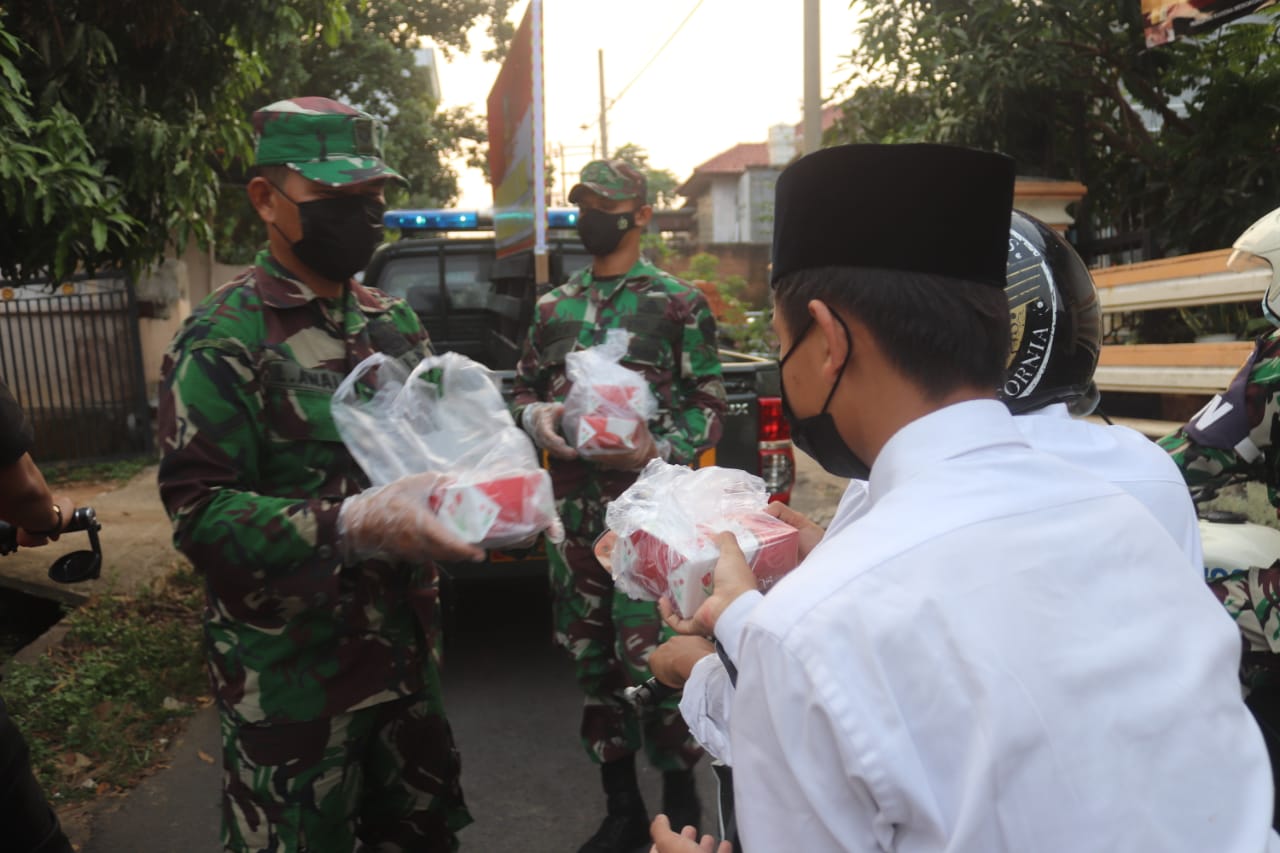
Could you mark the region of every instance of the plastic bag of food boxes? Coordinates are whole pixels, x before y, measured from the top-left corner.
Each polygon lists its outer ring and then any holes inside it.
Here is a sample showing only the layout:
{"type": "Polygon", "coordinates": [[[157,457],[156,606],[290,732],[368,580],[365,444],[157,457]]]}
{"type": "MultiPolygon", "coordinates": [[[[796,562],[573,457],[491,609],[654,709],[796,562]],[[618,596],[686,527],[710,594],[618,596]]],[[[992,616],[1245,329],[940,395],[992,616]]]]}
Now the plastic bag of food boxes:
{"type": "Polygon", "coordinates": [[[491,375],[486,368],[457,352],[424,358],[412,371],[398,360],[378,352],[358,364],[335,391],[330,408],[343,441],[374,485],[384,485],[409,475],[432,472],[441,476],[428,498],[430,508],[460,539],[489,549],[525,544],[544,529],[557,537],[560,528],[550,481],[527,434],[515,425],[491,375]]]}
{"type": "Polygon", "coordinates": [[[565,359],[567,376],[573,384],[564,401],[563,429],[570,445],[586,458],[634,450],[639,446],[648,421],[657,414],[657,402],[645,376],[622,365],[621,361],[628,351],[630,333],[623,329],[610,329],[603,344],[567,354],[565,359]]]}
{"type": "Polygon", "coordinates": [[[606,512],[607,531],[596,543],[597,556],[613,576],[617,587],[632,598],[653,601],[667,595],[681,617],[690,618],[712,591],[713,572],[720,553],[715,539],[720,532],[733,532],[763,592],[798,564],[799,531],[765,512],[768,496],[764,481],[744,471],[713,466],[695,470],[653,459],[632,486],[610,504],[606,512]]]}

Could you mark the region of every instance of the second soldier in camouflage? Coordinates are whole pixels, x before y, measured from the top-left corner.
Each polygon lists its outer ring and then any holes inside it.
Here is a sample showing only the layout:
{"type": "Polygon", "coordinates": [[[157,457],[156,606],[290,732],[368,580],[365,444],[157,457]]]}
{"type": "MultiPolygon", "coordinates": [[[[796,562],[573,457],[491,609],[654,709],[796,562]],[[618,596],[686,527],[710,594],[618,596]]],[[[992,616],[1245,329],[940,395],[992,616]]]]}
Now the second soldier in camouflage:
{"type": "Polygon", "coordinates": [[[607,801],[606,820],[579,853],[629,851],[648,840],[648,815],[635,780],[634,755],[643,747],[651,763],[664,772],[663,810],[679,825],[698,823],[699,811],[691,770],[701,754],[673,701],[642,720],[619,696],[625,688],[648,677],[647,657],[667,634],[654,603],[633,601],[614,589],[610,575],[594,558],[592,544],[603,531],[605,505],[628,487],[651,457],[688,465],[719,439],[725,403],[714,318],[701,292],[666,274],[640,257],[639,239],[651,216],[643,176],[623,160],[588,163],[569,198],[580,206],[579,232],[594,263],[539,300],[516,375],[515,415],[549,454],[558,508],[568,533],[564,544],[549,551],[556,638],[572,655],[585,700],[580,734],[589,756],[600,765],[607,801]],[[564,369],[567,353],[603,343],[607,331],[620,327],[632,333],[624,365],[644,375],[659,404],[659,413],[648,425],[649,439],[635,452],[609,460],[577,458],[558,431],[563,401],[571,386],[564,369]]]}

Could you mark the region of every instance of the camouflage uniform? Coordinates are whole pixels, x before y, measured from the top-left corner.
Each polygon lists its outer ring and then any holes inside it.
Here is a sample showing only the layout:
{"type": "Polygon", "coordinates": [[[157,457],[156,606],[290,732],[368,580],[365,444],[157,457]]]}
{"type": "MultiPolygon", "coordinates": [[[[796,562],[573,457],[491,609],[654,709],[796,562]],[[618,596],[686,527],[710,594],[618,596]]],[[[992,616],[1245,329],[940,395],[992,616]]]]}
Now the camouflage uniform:
{"type": "Polygon", "coordinates": [[[363,842],[384,850],[456,850],[455,831],[470,822],[459,785],[460,763],[439,694],[437,578],[434,565],[373,561],[344,564],[337,523],[342,501],[370,486],[337,433],[329,408],[331,394],[350,369],[376,351],[416,365],[430,347],[416,315],[403,302],[350,281],[337,298],[320,298],[263,251],[249,270],[211,295],[182,326],[165,357],[159,406],[161,495],[173,523],[175,544],[206,579],[205,652],[224,732],[223,843],[234,851],[351,851],[357,826],[363,842]]]}
{"type": "MultiPolygon", "coordinates": [[[[633,334],[624,365],[645,375],[659,404],[659,413],[648,425],[656,441],[669,443],[668,461],[688,464],[720,437],[725,404],[714,317],[701,293],[641,259],[622,277],[597,281],[588,268],[539,300],[515,379],[516,419],[528,404],[539,401],[563,401],[571,386],[565,372],[566,354],[602,343],[608,329],[623,327],[633,334]]],[[[593,542],[604,530],[604,508],[635,480],[637,473],[609,469],[581,459],[551,460],[550,468],[559,511],[568,532],[563,546],[549,550],[556,638],[574,657],[579,682],[586,696],[581,732],[584,746],[596,762],[608,762],[635,753],[643,744],[652,763],[661,770],[688,769],[702,753],[690,736],[674,699],[642,723],[618,696],[621,690],[648,677],[647,659],[652,650],[669,635],[652,602],[635,601],[614,590],[612,579],[592,555],[593,542]]]]}
{"type": "MultiPolygon", "coordinates": [[[[1280,408],[1280,329],[1258,339],[1254,350],[1224,393],[1217,396],[1177,432],[1160,440],[1160,445],[1169,452],[1191,487],[1220,483],[1235,474],[1266,483],[1270,502],[1280,510],[1280,408]]],[[[1220,575],[1207,578],[1211,588],[1240,627],[1247,648],[1242,672],[1247,684],[1280,683],[1280,587],[1280,566],[1252,568],[1248,573],[1230,577],[1220,575]]]]}

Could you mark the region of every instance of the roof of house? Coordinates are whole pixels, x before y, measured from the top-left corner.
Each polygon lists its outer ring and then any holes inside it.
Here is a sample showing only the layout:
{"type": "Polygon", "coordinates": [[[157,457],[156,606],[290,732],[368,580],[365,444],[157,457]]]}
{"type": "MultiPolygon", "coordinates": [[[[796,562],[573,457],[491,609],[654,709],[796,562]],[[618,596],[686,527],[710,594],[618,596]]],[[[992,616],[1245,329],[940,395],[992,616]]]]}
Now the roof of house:
{"type": "Polygon", "coordinates": [[[712,175],[740,175],[749,168],[769,165],[768,143],[764,142],[740,143],[718,154],[695,168],[691,177],[676,189],[676,193],[689,198],[702,194],[706,190],[712,175]]]}
{"type": "MultiPolygon", "coordinates": [[[[820,129],[823,134],[838,122],[843,114],[843,109],[842,105],[836,104],[830,104],[822,109],[820,119],[820,129]]],[[[794,132],[797,140],[803,139],[803,120],[794,126],[794,132]]]]}

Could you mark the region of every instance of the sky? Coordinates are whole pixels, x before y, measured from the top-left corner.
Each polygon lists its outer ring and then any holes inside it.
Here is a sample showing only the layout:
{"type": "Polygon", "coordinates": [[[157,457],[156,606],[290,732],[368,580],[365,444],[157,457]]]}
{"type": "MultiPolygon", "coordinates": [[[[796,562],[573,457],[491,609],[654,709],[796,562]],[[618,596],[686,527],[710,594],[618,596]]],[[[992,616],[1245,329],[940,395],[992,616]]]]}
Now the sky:
{"type": "MultiPolygon", "coordinates": [[[[604,49],[606,98],[622,96],[607,114],[609,150],[632,142],[648,150],[651,168],[669,169],[683,182],[698,165],[740,142],[764,142],[771,124],[801,122],[803,89],[803,0],[700,0],[650,0],[646,3],[611,0],[543,0],[546,143],[558,170],[560,145],[565,147],[565,164],[573,182],[600,139],[598,50],[604,49]],[[646,70],[641,70],[674,32],[675,36],[646,70]]],[[[471,34],[472,54],[447,57],[436,51],[443,107],[470,106],[481,116],[499,66],[479,58],[490,42],[480,26],[471,34]]],[[[820,0],[822,32],[821,63],[824,98],[850,74],[842,59],[851,51],[855,18],[847,0],[820,0]]],[[[479,208],[491,205],[491,191],[480,172],[458,164],[462,208],[479,208]]],[[[512,10],[512,22],[518,24],[529,4],[521,3],[512,10]]],[[[550,200],[558,203],[561,187],[558,179],[550,200]]]]}

